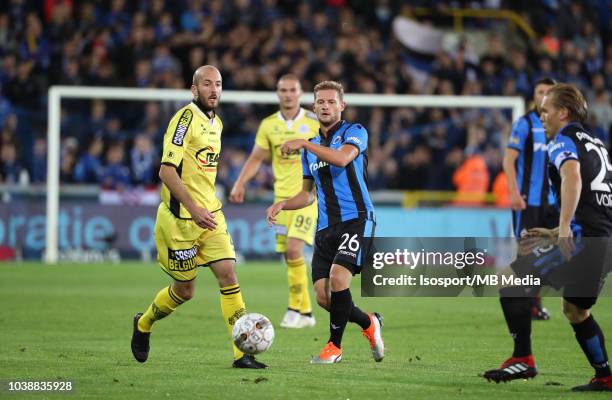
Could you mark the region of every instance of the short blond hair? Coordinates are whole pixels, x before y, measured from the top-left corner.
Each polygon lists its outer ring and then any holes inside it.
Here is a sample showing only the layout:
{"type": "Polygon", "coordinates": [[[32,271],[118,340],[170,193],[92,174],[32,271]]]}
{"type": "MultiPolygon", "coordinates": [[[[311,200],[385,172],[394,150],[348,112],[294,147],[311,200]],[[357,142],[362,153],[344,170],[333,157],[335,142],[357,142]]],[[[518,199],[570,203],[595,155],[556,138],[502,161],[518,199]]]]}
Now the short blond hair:
{"type": "Polygon", "coordinates": [[[583,95],[574,84],[558,83],[551,88],[548,94],[553,105],[556,109],[565,108],[568,110],[569,118],[572,121],[576,121],[584,124],[588,118],[588,112],[587,103],[583,95]]]}
{"type": "Polygon", "coordinates": [[[314,93],[315,99],[316,101],[317,94],[319,91],[324,90],[335,90],[338,94],[340,101],[343,101],[344,90],[342,85],[338,82],[334,81],[325,81],[318,83],[314,88],[314,93]]]}

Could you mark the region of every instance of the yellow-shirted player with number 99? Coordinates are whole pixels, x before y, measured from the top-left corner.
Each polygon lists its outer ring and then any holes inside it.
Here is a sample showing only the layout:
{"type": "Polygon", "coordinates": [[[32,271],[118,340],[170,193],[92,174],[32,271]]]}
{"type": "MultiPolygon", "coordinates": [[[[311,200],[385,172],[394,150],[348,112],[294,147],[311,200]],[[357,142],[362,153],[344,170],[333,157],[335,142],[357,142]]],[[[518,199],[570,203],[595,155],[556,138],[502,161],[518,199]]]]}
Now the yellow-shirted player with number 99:
{"type": "MultiPolygon", "coordinates": [[[[230,194],[230,201],[241,204],[244,200],[245,188],[249,181],[255,176],[263,161],[270,160],[273,168],[275,201],[287,199],[301,191],[302,185],[301,151],[286,155],[281,153],[280,148],[285,141],[296,139],[310,139],[318,134],[319,124],[315,114],[301,107],[299,101],[303,92],[298,78],[291,74],[285,74],[277,81],[277,95],[279,99],[280,110],[262,120],[256,135],[255,145],[230,194]]],[[[279,215],[275,226],[276,232],[276,251],[286,256],[289,291],[289,301],[288,308],[280,324],[284,328],[296,328],[311,327],[315,325],[309,292],[307,269],[304,259],[304,244],[312,245],[317,221],[317,208],[316,202],[300,210],[282,211],[279,215]]]]}
{"type": "MultiPolygon", "coordinates": [[[[148,359],[150,333],[154,323],[172,313],[177,307],[193,297],[197,267],[210,267],[219,284],[222,313],[230,336],[234,323],[247,312],[235,272],[235,252],[221,208],[221,203],[215,196],[215,181],[221,144],[222,122],[215,112],[222,90],[221,75],[217,68],[206,64],[195,71],[191,88],[194,100],[177,111],[170,122],[164,137],[162,163],[159,174],[162,181],[162,202],[159,207],[155,227],[155,241],[160,267],[174,280],[171,285],[160,290],[145,313],[137,313],[133,320],[132,352],[137,361],[144,362],[148,359]]],[[[234,354],[233,368],[266,369],[266,365],[243,353],[232,343],[234,354]]]]}

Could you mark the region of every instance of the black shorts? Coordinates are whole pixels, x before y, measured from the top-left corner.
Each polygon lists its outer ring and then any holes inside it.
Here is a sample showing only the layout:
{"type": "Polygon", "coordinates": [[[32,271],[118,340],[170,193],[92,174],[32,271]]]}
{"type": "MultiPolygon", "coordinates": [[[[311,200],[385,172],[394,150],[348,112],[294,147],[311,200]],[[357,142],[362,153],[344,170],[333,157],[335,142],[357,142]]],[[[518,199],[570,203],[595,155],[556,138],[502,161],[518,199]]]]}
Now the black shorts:
{"type": "Polygon", "coordinates": [[[554,245],[537,249],[531,254],[520,257],[510,265],[517,277],[531,276],[540,279],[540,286],[550,286],[562,292],[564,299],[584,309],[589,309],[595,304],[598,296],[605,282],[605,278],[609,270],[609,261],[606,257],[610,241],[606,238],[584,237],[575,239],[575,248],[574,255],[569,262],[565,260],[558,246],[554,245]]]}
{"type": "Polygon", "coordinates": [[[550,229],[554,228],[558,226],[559,215],[555,207],[551,205],[546,205],[544,206],[527,206],[525,210],[512,211],[512,226],[515,237],[519,238],[525,235],[529,229],[537,227],[542,227],[550,229]]]}
{"type": "Polygon", "coordinates": [[[371,220],[353,219],[326,228],[316,233],[315,237],[314,252],[312,262],[312,279],[315,283],[318,279],[329,278],[331,268],[332,264],[338,264],[348,269],[354,275],[360,273],[363,265],[370,251],[371,244],[374,234],[375,222],[371,220]]]}

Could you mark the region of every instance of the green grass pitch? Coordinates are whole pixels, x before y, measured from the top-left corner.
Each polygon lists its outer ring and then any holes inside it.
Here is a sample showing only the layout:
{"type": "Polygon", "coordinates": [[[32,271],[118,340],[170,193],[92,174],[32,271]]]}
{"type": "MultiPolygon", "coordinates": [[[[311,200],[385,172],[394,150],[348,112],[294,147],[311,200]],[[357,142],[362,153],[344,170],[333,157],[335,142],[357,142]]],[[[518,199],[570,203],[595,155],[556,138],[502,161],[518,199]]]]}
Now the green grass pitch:
{"type": "MultiPolygon", "coordinates": [[[[154,264],[80,265],[0,264],[0,379],[37,380],[73,380],[75,388],[71,395],[31,393],[12,394],[0,393],[0,397],[20,399],[67,398],[111,399],[115,398],[286,399],[446,399],[587,398],[568,392],[572,386],[586,383],[593,373],[573,337],[573,332],[560,313],[560,298],[549,298],[544,301],[553,314],[551,322],[534,322],[534,349],[540,372],[536,379],[496,385],[485,381],[477,375],[497,365],[510,354],[510,343],[497,298],[360,298],[358,278],[353,283],[354,301],[364,310],[381,312],[385,318],[386,357],[382,363],[373,362],[366,342],[355,325],[348,325],[343,344],[344,354],[342,363],[335,365],[310,365],[308,360],[324,346],[328,333],[328,315],[316,308],[317,327],[305,330],[284,330],[277,327],[286,305],[286,272],[279,262],[239,264],[238,273],[248,310],[268,315],[276,326],[276,340],[268,352],[259,357],[271,367],[268,371],[236,370],[231,368],[231,348],[221,317],[216,282],[209,271],[200,270],[195,298],[155,326],[151,341],[152,348],[148,362],[139,365],[131,356],[130,343],[133,314],[145,308],[159,289],[168,284],[168,277],[154,264]]],[[[612,300],[602,297],[593,312],[608,335],[612,335],[612,300]]]]}

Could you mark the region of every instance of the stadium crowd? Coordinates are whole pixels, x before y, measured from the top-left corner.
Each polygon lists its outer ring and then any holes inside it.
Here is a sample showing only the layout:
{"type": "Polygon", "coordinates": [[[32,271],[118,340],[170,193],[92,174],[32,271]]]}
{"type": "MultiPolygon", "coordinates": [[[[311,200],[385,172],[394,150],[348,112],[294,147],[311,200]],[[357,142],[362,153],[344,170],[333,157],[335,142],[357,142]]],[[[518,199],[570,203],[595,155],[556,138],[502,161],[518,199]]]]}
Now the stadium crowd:
{"type": "MultiPolygon", "coordinates": [[[[545,75],[578,85],[589,99],[592,131],[609,143],[612,112],[610,93],[612,86],[612,7],[607,0],[530,2],[526,1],[378,1],[176,0],[99,1],[51,0],[36,2],[9,0],[0,4],[0,182],[44,182],[46,178],[46,93],[50,84],[75,85],[175,88],[189,88],[193,71],[203,63],[220,66],[225,90],[274,90],[277,78],[288,71],[301,77],[305,91],[321,80],[330,79],[341,81],[349,93],[517,95],[530,99],[533,83],[545,75]],[[423,5],[434,7],[510,7],[521,11],[538,34],[534,40],[509,41],[505,30],[492,29],[494,24],[479,26],[490,31],[484,52],[478,56],[464,39],[429,59],[407,50],[396,38],[390,26],[395,15],[412,15],[414,7],[423,5]]],[[[490,190],[501,169],[503,147],[512,123],[507,111],[446,109],[354,107],[349,106],[344,118],[366,122],[370,135],[369,168],[371,189],[453,190],[476,176],[484,190],[490,190]]],[[[61,183],[99,183],[108,188],[158,184],[157,173],[162,135],[176,103],[151,101],[142,103],[64,100],[62,104],[61,183]]],[[[218,182],[227,188],[233,183],[251,147],[260,118],[274,112],[276,107],[226,103],[219,110],[226,126],[218,182]]],[[[252,184],[255,190],[271,187],[271,170],[263,168],[252,184]]],[[[446,22],[420,17],[421,22],[442,25],[446,22]]]]}

